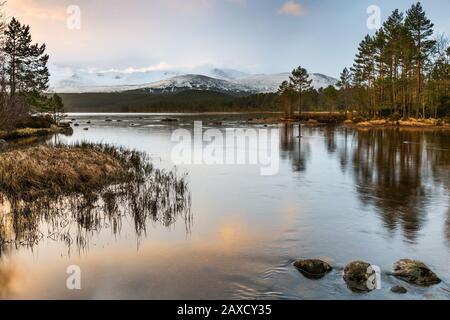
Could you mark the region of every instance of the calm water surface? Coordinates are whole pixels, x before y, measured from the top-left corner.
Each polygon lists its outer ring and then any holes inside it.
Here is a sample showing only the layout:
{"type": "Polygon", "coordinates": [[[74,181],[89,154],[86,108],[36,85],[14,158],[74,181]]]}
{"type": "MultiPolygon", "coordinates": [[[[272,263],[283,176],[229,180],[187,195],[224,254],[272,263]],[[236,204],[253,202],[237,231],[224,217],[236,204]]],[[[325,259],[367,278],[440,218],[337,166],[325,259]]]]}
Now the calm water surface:
{"type": "MultiPolygon", "coordinates": [[[[119,233],[114,235],[108,226],[90,233],[88,243],[81,248],[45,237],[34,247],[18,246],[3,248],[0,259],[0,298],[177,299],[399,299],[389,289],[400,282],[388,275],[394,261],[404,258],[419,259],[429,265],[443,280],[442,284],[429,288],[419,288],[402,283],[409,291],[402,299],[450,299],[450,132],[385,129],[367,130],[321,127],[303,128],[300,140],[297,126],[273,125],[264,129],[279,130],[279,172],[272,176],[261,176],[258,165],[183,165],[176,167],[179,174],[188,173],[192,204],[191,208],[192,220],[188,225],[183,218],[167,226],[156,222],[149,223],[145,234],[137,236],[132,218],[126,217],[119,233]],[[382,288],[367,294],[352,293],[342,280],[342,269],[348,261],[365,260],[382,268],[382,288]],[[294,259],[323,257],[331,260],[337,268],[322,280],[308,280],[292,267],[294,259]],[[82,272],[82,290],[69,291],[66,287],[68,265],[79,265],[82,272]]],[[[171,141],[171,133],[178,128],[192,129],[194,120],[202,120],[205,127],[224,131],[234,128],[265,128],[246,123],[248,116],[229,115],[205,116],[192,115],[176,116],[180,121],[174,125],[160,122],[164,115],[78,115],[69,115],[79,124],[71,137],[56,137],[61,141],[69,143],[80,141],[105,142],[146,151],[158,168],[172,169],[171,152],[176,143],[171,141]],[[218,120],[223,121],[221,125],[211,123],[218,120]],[[106,116],[115,121],[105,122],[106,116]]]]}

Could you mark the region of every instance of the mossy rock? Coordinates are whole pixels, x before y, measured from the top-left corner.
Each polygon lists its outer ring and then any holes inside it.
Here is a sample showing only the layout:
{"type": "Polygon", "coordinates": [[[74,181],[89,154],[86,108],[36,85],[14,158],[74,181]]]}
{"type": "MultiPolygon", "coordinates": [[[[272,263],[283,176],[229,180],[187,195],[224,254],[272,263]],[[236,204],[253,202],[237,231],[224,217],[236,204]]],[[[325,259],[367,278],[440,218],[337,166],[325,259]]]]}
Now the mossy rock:
{"type": "Polygon", "coordinates": [[[8,144],[5,140],[1,139],[0,140],[0,150],[5,149],[6,149],[6,148],[8,144]]]}
{"type": "Polygon", "coordinates": [[[319,279],[323,277],[333,269],[331,265],[324,261],[317,259],[306,259],[302,260],[299,260],[294,263],[294,266],[306,277],[312,279],[319,279]]]}
{"type": "Polygon", "coordinates": [[[372,266],[368,263],[363,261],[353,261],[346,265],[344,272],[344,279],[346,283],[350,290],[354,292],[369,292],[374,289],[369,288],[367,284],[369,279],[369,277],[373,275],[373,273],[369,273],[369,267],[372,266]]]}
{"type": "Polygon", "coordinates": [[[399,294],[405,294],[407,293],[407,289],[401,286],[395,286],[391,288],[391,292],[399,294]]]}
{"type": "Polygon", "coordinates": [[[435,273],[428,268],[423,262],[407,259],[403,259],[396,262],[393,267],[394,271],[393,275],[398,278],[409,283],[420,286],[430,286],[441,283],[441,281],[435,273]]]}

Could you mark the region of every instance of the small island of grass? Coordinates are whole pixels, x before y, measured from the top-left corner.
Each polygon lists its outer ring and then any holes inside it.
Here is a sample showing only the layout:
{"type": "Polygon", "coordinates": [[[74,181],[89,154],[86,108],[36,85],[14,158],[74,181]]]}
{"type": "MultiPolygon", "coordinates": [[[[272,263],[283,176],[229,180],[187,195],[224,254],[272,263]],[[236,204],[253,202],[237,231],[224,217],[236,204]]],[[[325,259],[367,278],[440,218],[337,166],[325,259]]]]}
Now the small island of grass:
{"type": "Polygon", "coordinates": [[[112,225],[114,234],[120,231],[121,222],[124,217],[131,217],[134,222],[136,234],[139,235],[146,231],[147,221],[158,221],[167,226],[175,222],[178,216],[182,216],[189,220],[190,197],[185,176],[178,176],[175,172],[155,169],[145,153],[104,144],[81,143],[74,145],[46,145],[12,150],[0,153],[0,247],[6,245],[22,245],[33,246],[43,238],[40,223],[44,221],[49,229],[48,237],[67,242],[70,246],[75,240],[80,247],[86,246],[87,231],[99,230],[106,225],[112,225]]]}

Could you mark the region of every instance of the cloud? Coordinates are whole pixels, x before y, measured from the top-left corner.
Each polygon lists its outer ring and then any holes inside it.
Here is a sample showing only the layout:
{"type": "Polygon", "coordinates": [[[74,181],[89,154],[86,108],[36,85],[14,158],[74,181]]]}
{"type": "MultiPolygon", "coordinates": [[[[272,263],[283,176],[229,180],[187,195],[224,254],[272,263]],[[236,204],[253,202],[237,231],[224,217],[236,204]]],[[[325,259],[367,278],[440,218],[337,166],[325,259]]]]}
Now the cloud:
{"type": "Polygon", "coordinates": [[[246,6],[247,4],[247,0],[228,0],[229,2],[242,6],[246,6]]]}
{"type": "Polygon", "coordinates": [[[118,69],[114,68],[110,69],[104,69],[92,68],[86,71],[93,73],[102,72],[106,73],[110,72],[121,73],[129,74],[138,72],[139,73],[158,71],[162,71],[179,70],[177,69],[186,70],[198,68],[204,66],[201,64],[169,64],[165,62],[161,62],[156,64],[145,67],[140,68],[132,67],[132,66],[122,69],[118,69]]]}
{"type": "Polygon", "coordinates": [[[45,20],[66,21],[67,18],[66,9],[63,5],[56,5],[53,3],[48,3],[48,1],[42,1],[38,2],[35,0],[14,0],[6,3],[6,10],[8,16],[16,16],[23,17],[28,20],[33,19],[45,20]]]}
{"type": "Polygon", "coordinates": [[[305,9],[304,8],[301,4],[297,3],[296,2],[291,0],[292,1],[285,2],[282,6],[278,11],[278,14],[282,15],[299,16],[303,15],[305,13],[305,9]]]}

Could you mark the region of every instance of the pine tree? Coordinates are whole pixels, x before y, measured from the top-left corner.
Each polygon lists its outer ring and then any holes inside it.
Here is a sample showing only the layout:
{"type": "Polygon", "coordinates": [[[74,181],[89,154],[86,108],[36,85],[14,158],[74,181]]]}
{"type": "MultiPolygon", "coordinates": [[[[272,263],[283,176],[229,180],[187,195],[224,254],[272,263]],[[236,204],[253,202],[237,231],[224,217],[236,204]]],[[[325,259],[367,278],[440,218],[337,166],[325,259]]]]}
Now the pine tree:
{"type": "Polygon", "coordinates": [[[342,98],[342,103],[344,107],[346,112],[347,112],[350,104],[350,92],[352,85],[353,77],[351,73],[348,68],[344,68],[340,75],[340,79],[337,85],[340,89],[340,95],[342,98]]]}
{"type": "Polygon", "coordinates": [[[403,22],[404,19],[403,14],[397,9],[392,12],[392,13],[387,19],[383,26],[384,33],[386,38],[385,61],[387,67],[388,81],[388,85],[390,89],[389,100],[395,112],[397,111],[397,89],[399,78],[399,71],[401,55],[401,50],[402,32],[404,27],[403,22]]]}
{"type": "Polygon", "coordinates": [[[369,110],[366,110],[369,112],[373,110],[373,100],[372,89],[374,81],[375,75],[375,56],[374,43],[373,39],[370,35],[366,35],[366,36],[360,43],[353,67],[351,69],[354,75],[353,79],[354,85],[359,92],[358,103],[360,105],[366,105],[369,110]]]}
{"type": "Polygon", "coordinates": [[[299,66],[299,67],[293,70],[291,75],[290,77],[290,81],[294,90],[295,90],[298,96],[299,100],[299,116],[301,116],[302,109],[303,105],[303,97],[305,92],[312,89],[311,85],[312,83],[312,79],[309,79],[309,75],[306,69],[299,66]]]}
{"type": "Polygon", "coordinates": [[[420,2],[416,3],[407,11],[407,15],[405,21],[405,25],[411,36],[414,42],[413,59],[416,71],[416,114],[417,117],[419,114],[420,107],[422,107],[422,117],[425,117],[425,106],[422,100],[423,77],[423,73],[429,59],[431,51],[436,42],[430,38],[433,34],[433,24],[426,16],[426,14],[420,2]]]}
{"type": "Polygon", "coordinates": [[[16,105],[18,97],[22,99],[28,106],[40,107],[45,100],[41,93],[48,88],[49,74],[47,66],[49,56],[45,54],[45,45],[32,44],[32,41],[29,26],[21,25],[17,19],[13,18],[9,24],[5,33],[5,48],[4,48],[6,59],[6,76],[9,89],[10,100],[12,105],[16,105]]]}
{"type": "Polygon", "coordinates": [[[52,114],[53,120],[57,123],[61,122],[60,121],[64,116],[64,104],[62,98],[57,94],[53,94],[49,99],[48,97],[48,101],[46,105],[43,109],[46,111],[50,112],[51,116],[52,114]]]}
{"type": "Polygon", "coordinates": [[[288,120],[293,118],[293,99],[295,96],[295,91],[292,84],[288,81],[283,81],[278,90],[278,95],[283,105],[285,112],[285,116],[288,120]]]}

